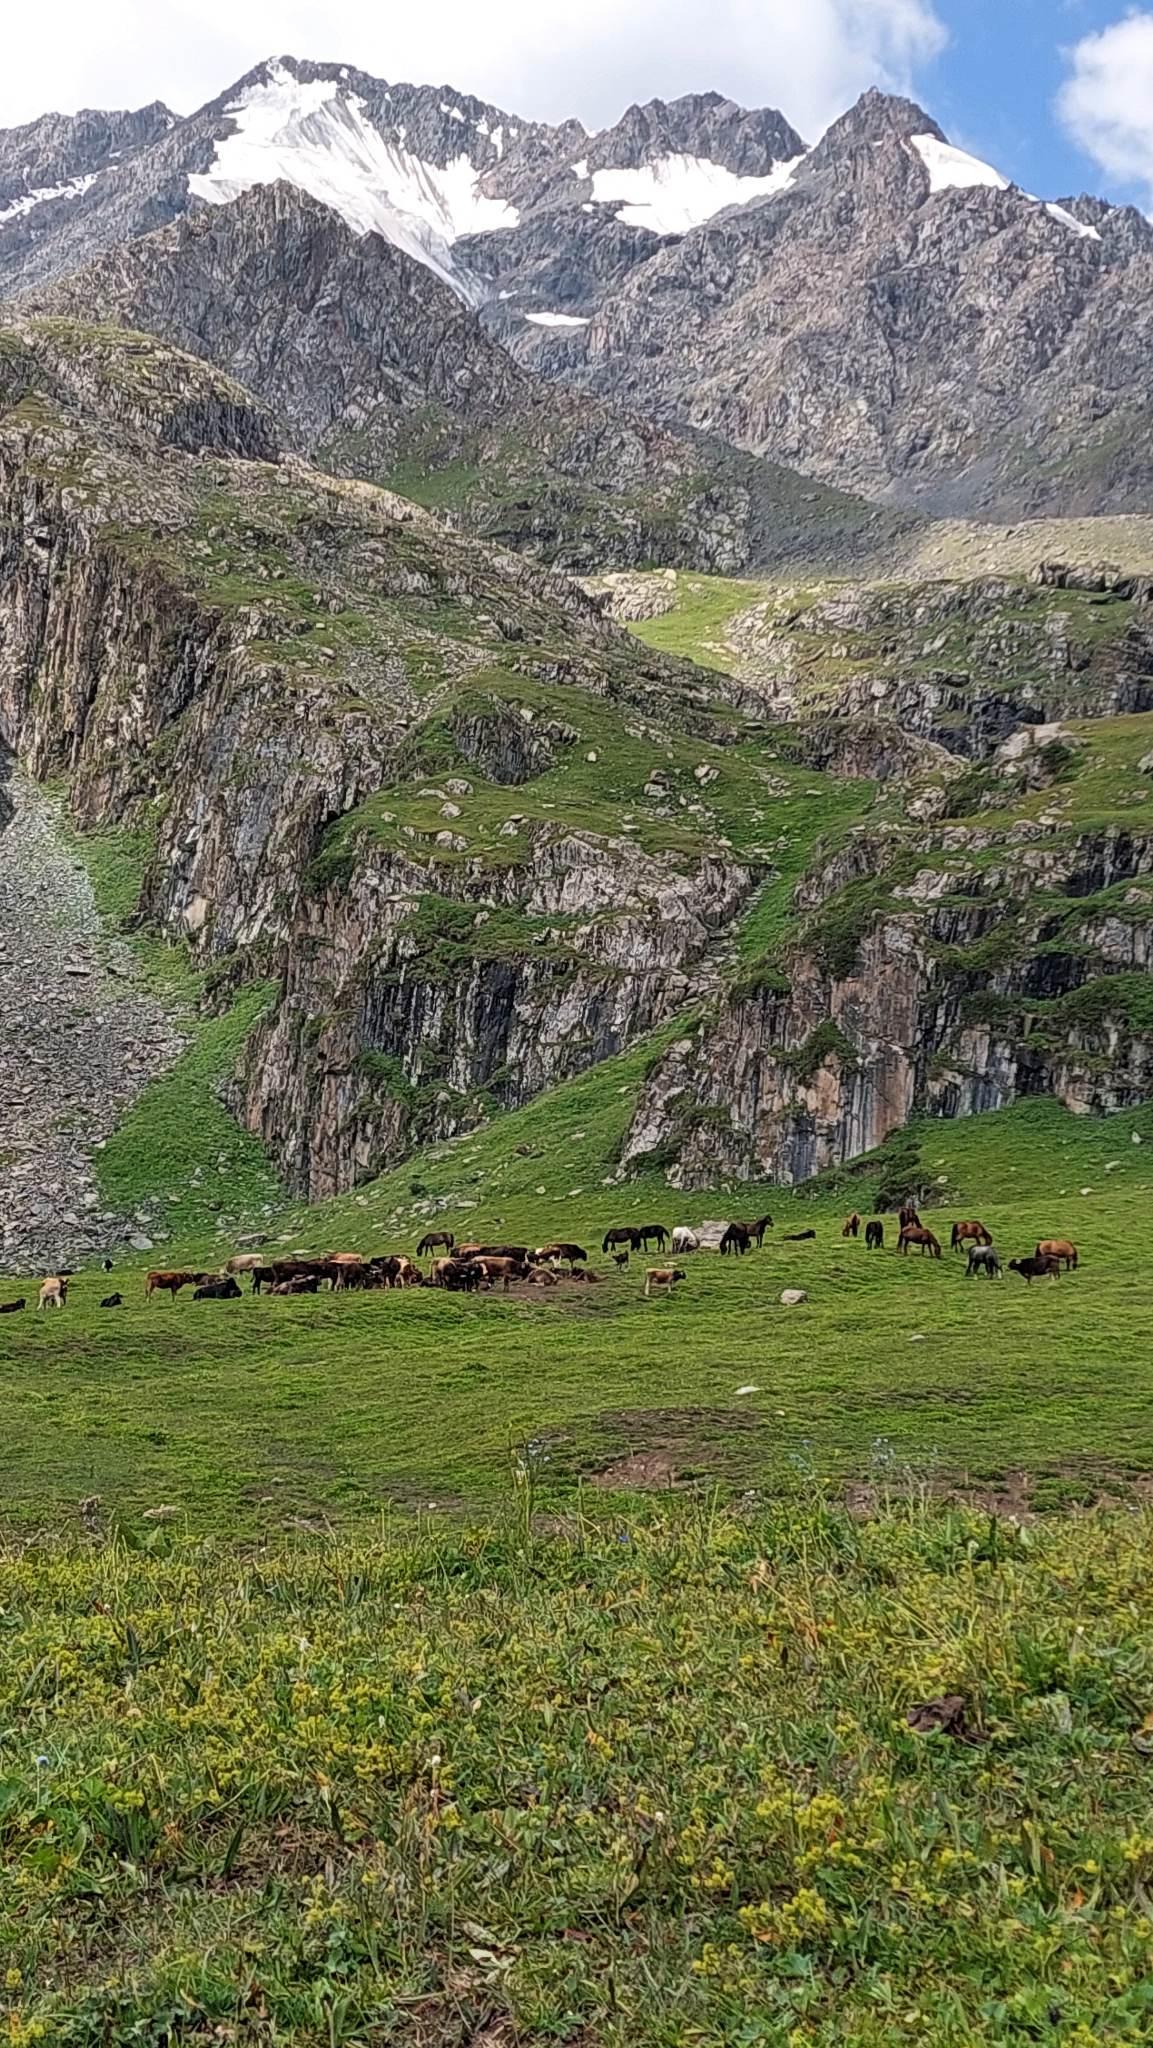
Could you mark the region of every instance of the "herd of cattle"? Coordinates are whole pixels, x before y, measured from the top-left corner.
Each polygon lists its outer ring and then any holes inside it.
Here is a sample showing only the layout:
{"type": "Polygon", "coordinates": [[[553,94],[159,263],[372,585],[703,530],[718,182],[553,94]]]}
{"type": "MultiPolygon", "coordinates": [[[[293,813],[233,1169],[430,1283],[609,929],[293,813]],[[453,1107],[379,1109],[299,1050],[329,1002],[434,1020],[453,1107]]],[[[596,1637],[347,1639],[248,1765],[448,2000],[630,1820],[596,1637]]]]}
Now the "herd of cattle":
{"type": "MultiPolygon", "coordinates": [[[[145,1297],[166,1292],[171,1299],[188,1287],[200,1301],[239,1300],[246,1277],[253,1295],[314,1296],[325,1284],[334,1292],[431,1286],[452,1292],[507,1291],[514,1285],[554,1287],[563,1282],[597,1284],[601,1276],[589,1267],[587,1250],[571,1241],[557,1241],[535,1248],[513,1244],[457,1243],[451,1231],[427,1233],[417,1246],[415,1260],[403,1254],[372,1256],[352,1252],[302,1253],[276,1258],[262,1252],[234,1254],[218,1272],[180,1268],[151,1270],[145,1277],[145,1297]],[[417,1261],[431,1257],[427,1273],[417,1261]]],[[[766,1214],[751,1221],[730,1221],[714,1240],[686,1225],[669,1230],[659,1223],[612,1227],[603,1236],[601,1249],[620,1271],[628,1268],[633,1254],[670,1251],[674,1259],[714,1246],[722,1256],[741,1256],[762,1245],[774,1219],[766,1214]]],[[[966,1275],[1002,1279],[1004,1270],[987,1227],[978,1219],[953,1223],[950,1247],[967,1251],[966,1275]]],[[[1039,1241],[1032,1255],[1008,1260],[1008,1268],[1029,1283],[1078,1268],[1079,1254],[1072,1241],[1057,1238],[1039,1241]]],[[[942,1243],[910,1204],[900,1209],[896,1250],[904,1256],[913,1250],[940,1260],[942,1243]]],[[[646,1266],[644,1297],[670,1293],[687,1276],[682,1265],[646,1266]]],[[[842,1238],[857,1239],[863,1229],[868,1250],[885,1249],[885,1223],[880,1219],[865,1221],[854,1211],[842,1225],[842,1238]]],[[[48,1276],[40,1286],[37,1309],[65,1309],[68,1300],[69,1272],[48,1276]]],[[[815,1229],[784,1234],[782,1241],[792,1243],[815,1239],[815,1229]]],[[[28,1303],[24,1297],[0,1304],[0,1314],[23,1311],[28,1303]]],[[[115,1309],[125,1305],[121,1293],[104,1296],[100,1308],[115,1309]]]]}

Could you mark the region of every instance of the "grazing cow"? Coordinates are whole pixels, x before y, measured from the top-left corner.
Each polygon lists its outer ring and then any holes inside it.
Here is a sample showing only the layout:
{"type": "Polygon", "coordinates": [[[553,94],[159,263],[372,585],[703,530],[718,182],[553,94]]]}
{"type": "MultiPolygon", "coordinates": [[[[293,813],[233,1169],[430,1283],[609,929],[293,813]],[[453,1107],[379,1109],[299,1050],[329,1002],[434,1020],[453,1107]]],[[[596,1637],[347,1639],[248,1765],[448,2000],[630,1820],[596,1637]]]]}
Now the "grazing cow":
{"type": "Polygon", "coordinates": [[[202,1271],[180,1270],[152,1270],[147,1274],[145,1287],[146,1299],[150,1299],[155,1291],[168,1291],[173,1301],[180,1290],[186,1286],[198,1286],[215,1277],[202,1271]]]}
{"type": "Polygon", "coordinates": [[[1069,1240],[1052,1239],[1039,1242],[1035,1250],[1035,1256],[1039,1258],[1050,1258],[1065,1266],[1066,1270],[1077,1269],[1079,1262],[1079,1256],[1076,1246],[1069,1240]]]}
{"type": "Polygon", "coordinates": [[[647,1250],[652,1242],[662,1253],[669,1242],[670,1232],[660,1223],[652,1223],[638,1227],[637,1235],[639,1241],[637,1248],[647,1250]]]}
{"type": "Polygon", "coordinates": [[[672,1230],[671,1249],[675,1256],[700,1250],[700,1239],[696,1232],[687,1226],[677,1226],[672,1230]]]}
{"type": "Polygon", "coordinates": [[[985,1247],[991,1246],[993,1242],[991,1232],[978,1220],[972,1220],[953,1223],[951,1235],[951,1250],[972,1243],[985,1247]]]}
{"type": "Polygon", "coordinates": [[[427,1232],[417,1245],[416,1254],[418,1258],[427,1255],[436,1249],[442,1248],[451,1255],[455,1247],[455,1236],[451,1231],[427,1232]]]}
{"type": "Polygon", "coordinates": [[[866,1228],[865,1240],[867,1249],[882,1249],[884,1245],[884,1223],[880,1220],[872,1220],[867,1223],[866,1228]]]}
{"type": "Polygon", "coordinates": [[[966,1278],[983,1273],[988,1278],[1003,1277],[1001,1262],[992,1244],[979,1246],[974,1245],[969,1248],[966,1278]]]}
{"type": "Polygon", "coordinates": [[[650,1298],[654,1292],[668,1293],[687,1276],[681,1268],[651,1268],[646,1271],[644,1292],[645,1298],[650,1298]]]}
{"type": "Polygon", "coordinates": [[[23,1297],[0,1305],[0,1314],[14,1313],[23,1311],[26,1307],[26,1298],[23,1297]]]}
{"type": "Polygon", "coordinates": [[[795,1233],[785,1234],[783,1241],[788,1242],[799,1242],[815,1240],[817,1235],[816,1230],[811,1228],[795,1233]]]}
{"type": "Polygon", "coordinates": [[[613,1262],[618,1270],[623,1270],[628,1268],[630,1260],[630,1254],[627,1248],[623,1251],[615,1252],[612,1254],[613,1262]]]}
{"type": "Polygon", "coordinates": [[[265,1255],[259,1251],[230,1256],[221,1270],[224,1277],[250,1273],[265,1264],[265,1255]]]}
{"type": "Polygon", "coordinates": [[[206,1280],[194,1290],[193,1300],[232,1300],[241,1298],[241,1290],[234,1275],[226,1275],[206,1280]]]}
{"type": "Polygon", "coordinates": [[[123,1296],[119,1293],[115,1293],[101,1300],[100,1307],[103,1309],[109,1309],[118,1307],[123,1305],[123,1296]]]}
{"type": "Polygon", "coordinates": [[[1056,1258],[1043,1255],[1036,1255],[1020,1260],[1010,1260],[1008,1270],[1018,1273],[1030,1286],[1034,1279],[1048,1277],[1056,1281],[1061,1271],[1060,1263],[1056,1258]]]}
{"type": "Polygon", "coordinates": [[[846,1239],[851,1238],[856,1239],[859,1235],[861,1224],[861,1217],[857,1212],[853,1212],[844,1223],[842,1230],[842,1237],[846,1239]]]}
{"type": "Polygon", "coordinates": [[[638,1251],[642,1248],[640,1232],[630,1225],[611,1228],[606,1232],[602,1241],[602,1252],[606,1253],[622,1246],[631,1251],[638,1251]]]}
{"type": "Polygon", "coordinates": [[[919,1246],[923,1257],[926,1253],[939,1260],[942,1255],[941,1245],[932,1232],[920,1225],[905,1225],[900,1232],[898,1250],[906,1256],[911,1246],[919,1246]]]}
{"type": "Polygon", "coordinates": [[[479,1263],[457,1257],[437,1259],[432,1266],[431,1285],[450,1291],[475,1291],[481,1286],[482,1272],[479,1263]]]}
{"type": "Polygon", "coordinates": [[[405,1255],[401,1255],[397,1261],[398,1272],[396,1284],[402,1287],[422,1286],[424,1282],[424,1275],[421,1269],[405,1255]]]}
{"type": "Polygon", "coordinates": [[[66,1305],[68,1290],[68,1281],[66,1276],[52,1276],[45,1279],[39,1291],[38,1310],[53,1309],[63,1309],[66,1305]]]}
{"type": "Polygon", "coordinates": [[[529,1261],[536,1264],[567,1263],[572,1268],[579,1262],[587,1262],[588,1252],[577,1244],[564,1241],[558,1241],[539,1248],[529,1255],[529,1261]]]}
{"type": "Polygon", "coordinates": [[[909,1202],[900,1207],[898,1220],[900,1228],[903,1229],[909,1226],[920,1227],[921,1221],[919,1214],[915,1206],[909,1202]]]}

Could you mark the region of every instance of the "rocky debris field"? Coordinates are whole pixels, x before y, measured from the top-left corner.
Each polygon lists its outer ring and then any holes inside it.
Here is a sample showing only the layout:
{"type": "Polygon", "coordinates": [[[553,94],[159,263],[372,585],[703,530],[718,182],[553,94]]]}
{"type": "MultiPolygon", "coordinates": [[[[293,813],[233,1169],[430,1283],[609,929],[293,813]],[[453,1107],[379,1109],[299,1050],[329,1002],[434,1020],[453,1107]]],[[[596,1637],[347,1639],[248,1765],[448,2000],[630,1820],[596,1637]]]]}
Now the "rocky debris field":
{"type": "Polygon", "coordinates": [[[0,1271],[21,1272],[72,1264],[129,1240],[136,1226],[106,1210],[93,1171],[93,1152],[152,1078],[168,1069],[182,1051],[185,1040],[162,1006],[142,988],[132,950],[105,934],[87,875],[63,844],[55,803],[13,766],[4,788],[12,819],[0,834],[0,1271]]]}

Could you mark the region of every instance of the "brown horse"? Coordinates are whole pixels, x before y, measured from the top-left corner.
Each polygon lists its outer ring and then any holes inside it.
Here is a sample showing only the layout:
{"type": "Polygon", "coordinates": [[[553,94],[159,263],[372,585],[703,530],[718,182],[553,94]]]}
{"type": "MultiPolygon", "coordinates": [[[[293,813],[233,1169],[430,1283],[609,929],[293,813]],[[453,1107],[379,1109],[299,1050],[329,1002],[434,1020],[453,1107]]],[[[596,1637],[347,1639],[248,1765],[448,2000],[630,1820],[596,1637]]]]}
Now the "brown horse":
{"type": "Polygon", "coordinates": [[[921,1221],[916,1207],[910,1203],[906,1203],[900,1208],[898,1220],[901,1229],[910,1226],[920,1227],[921,1221]]]}
{"type": "Polygon", "coordinates": [[[847,1219],[842,1228],[842,1238],[847,1239],[851,1238],[856,1239],[859,1235],[861,1224],[861,1218],[857,1212],[853,1212],[847,1219]]]}
{"type": "Polygon", "coordinates": [[[1039,1258],[1051,1258],[1068,1270],[1077,1269],[1079,1262],[1079,1255],[1076,1247],[1070,1240],[1044,1240],[1037,1244],[1035,1256],[1039,1258]]]}
{"type": "Polygon", "coordinates": [[[956,1249],[968,1243],[974,1243],[980,1246],[990,1246],[993,1241],[991,1234],[983,1223],[976,1219],[953,1223],[951,1237],[951,1249],[956,1249]]]}
{"type": "Polygon", "coordinates": [[[903,1254],[907,1255],[910,1246],[916,1245],[920,1247],[923,1256],[927,1253],[939,1260],[942,1255],[941,1245],[931,1231],[919,1225],[906,1225],[900,1231],[898,1250],[903,1254]]]}

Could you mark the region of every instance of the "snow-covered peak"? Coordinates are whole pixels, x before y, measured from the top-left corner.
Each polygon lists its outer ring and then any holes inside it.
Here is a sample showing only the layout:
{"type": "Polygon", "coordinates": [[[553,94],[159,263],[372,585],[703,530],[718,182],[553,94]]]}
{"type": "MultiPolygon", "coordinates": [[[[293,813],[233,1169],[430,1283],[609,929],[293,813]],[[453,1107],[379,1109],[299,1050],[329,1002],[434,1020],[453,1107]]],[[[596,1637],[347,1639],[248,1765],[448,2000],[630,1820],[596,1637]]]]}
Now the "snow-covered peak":
{"type": "Polygon", "coordinates": [[[713,217],[725,208],[783,191],[791,184],[802,157],[776,164],[765,176],[741,176],[708,159],[682,154],[663,156],[636,168],[601,168],[593,173],[593,196],[596,201],[619,203],[618,220],[662,235],[682,235],[713,217]]]}
{"type": "MultiPolygon", "coordinates": [[[[422,159],[406,149],[403,127],[390,139],[371,122],[364,101],[338,79],[303,80],[274,60],[224,109],[234,128],[218,142],[210,170],[189,176],[189,193],[211,204],[226,204],[254,186],[286,180],[335,210],[358,235],[376,231],[431,269],[468,301],[480,295],[452,258],[452,244],[462,236],[518,225],[517,208],[481,193],[478,172],[464,151],[442,166],[422,159]]],[[[445,109],[463,124],[459,109],[445,109]]]]}

